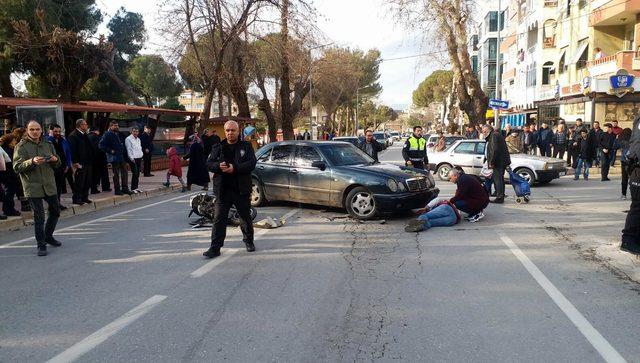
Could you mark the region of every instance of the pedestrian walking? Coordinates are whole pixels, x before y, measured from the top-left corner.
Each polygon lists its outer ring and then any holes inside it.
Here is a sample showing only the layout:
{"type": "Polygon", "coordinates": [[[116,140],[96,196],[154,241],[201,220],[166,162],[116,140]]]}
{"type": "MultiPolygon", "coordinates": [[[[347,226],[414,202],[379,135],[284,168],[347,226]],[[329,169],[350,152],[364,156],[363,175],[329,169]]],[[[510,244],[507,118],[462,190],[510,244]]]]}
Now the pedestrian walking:
{"type": "Polygon", "coordinates": [[[569,128],[569,132],[567,136],[567,163],[568,167],[575,168],[577,160],[577,155],[578,151],[577,146],[577,138],[580,137],[580,132],[576,133],[576,129],[573,125],[569,128]]]}
{"type": "Polygon", "coordinates": [[[553,135],[553,157],[556,158],[564,159],[564,155],[566,151],[567,147],[567,135],[564,128],[566,126],[563,124],[558,124],[556,131],[553,135]]]}
{"type": "Polygon", "coordinates": [[[540,151],[540,155],[543,156],[551,157],[551,149],[553,142],[554,136],[552,130],[550,130],[547,123],[543,122],[539,131],[538,130],[538,135],[537,139],[538,143],[537,145],[540,151]]]}
{"type": "Polygon", "coordinates": [[[109,130],[104,134],[99,144],[100,149],[106,154],[107,162],[112,166],[114,193],[115,195],[132,194],[132,193],[128,188],[128,177],[123,154],[125,148],[121,140],[119,133],[119,126],[117,121],[110,121],[109,130]]]}
{"type": "Polygon", "coordinates": [[[248,252],[255,252],[253,227],[250,209],[250,197],[252,185],[252,179],[251,174],[256,165],[256,158],[251,143],[239,139],[239,125],[233,121],[228,121],[224,126],[226,139],[213,148],[207,163],[208,170],[214,173],[213,187],[214,193],[217,197],[215,202],[213,223],[211,239],[211,246],[203,255],[209,258],[220,256],[220,250],[223,246],[226,235],[227,222],[229,210],[233,204],[241,219],[240,227],[243,234],[243,241],[248,252]]]}
{"type": "Polygon", "coordinates": [[[191,135],[190,140],[189,153],[182,157],[184,158],[182,159],[189,160],[189,164],[187,172],[187,190],[191,190],[191,186],[195,184],[196,185],[202,186],[202,190],[208,190],[208,185],[210,181],[209,174],[207,170],[206,163],[207,158],[204,153],[204,149],[200,139],[195,135],[191,135]]]}
{"type": "MultiPolygon", "coordinates": [[[[449,181],[457,185],[455,195],[449,201],[460,211],[465,213],[468,221],[472,222],[476,222],[484,217],[483,210],[489,205],[489,195],[480,181],[478,177],[471,175],[465,174],[456,168],[452,168],[448,175],[449,181]]],[[[501,138],[501,134],[497,133],[497,136],[501,138]]]]}
{"type": "Polygon", "coordinates": [[[56,154],[54,146],[50,142],[43,138],[41,125],[32,119],[27,126],[27,136],[17,144],[13,157],[13,169],[20,176],[24,189],[24,193],[30,204],[33,212],[34,225],[38,256],[47,256],[47,244],[58,247],[62,244],[54,238],[53,234],[55,230],[60,213],[57,194],[57,190],[54,170],[60,166],[61,161],[56,154]],[[45,223],[45,215],[43,201],[48,203],[48,216],[45,223]]]}
{"type": "Polygon", "coordinates": [[[629,146],[629,150],[626,155],[627,168],[627,172],[629,176],[629,187],[631,195],[631,204],[627,216],[624,229],[622,232],[622,237],[621,250],[627,251],[636,254],[640,254],[640,114],[634,120],[629,146]]]}
{"type": "Polygon", "coordinates": [[[574,180],[578,180],[581,174],[583,174],[584,180],[588,180],[589,176],[589,171],[593,161],[595,154],[589,139],[589,136],[587,130],[583,128],[580,133],[580,135],[576,140],[576,148],[577,152],[576,157],[577,157],[575,170],[574,173],[574,180]]]}
{"type": "Polygon", "coordinates": [[[131,183],[131,191],[134,193],[140,193],[139,186],[139,177],[142,165],[143,152],[140,139],[138,136],[139,134],[139,129],[136,127],[132,127],[130,135],[125,139],[125,146],[132,176],[131,183]]]}
{"type": "Polygon", "coordinates": [[[95,194],[99,193],[98,186],[101,186],[101,192],[110,192],[111,188],[109,179],[108,164],[106,158],[106,154],[98,147],[101,139],[100,131],[96,129],[90,131],[88,136],[91,144],[93,155],[92,172],[91,193],[95,194]]]}
{"type": "Polygon", "coordinates": [[[71,149],[69,143],[62,135],[61,126],[54,123],[49,126],[49,134],[46,139],[53,145],[57,155],[61,161],[60,166],[54,169],[54,173],[56,184],[59,206],[60,210],[66,210],[68,207],[61,205],[61,197],[63,193],[63,188],[66,184],[65,177],[72,165],[71,149]]]}
{"type": "Polygon", "coordinates": [[[421,126],[414,126],[412,135],[407,139],[403,148],[402,153],[406,165],[418,169],[425,169],[425,167],[428,163],[428,157],[426,147],[426,141],[423,137],[423,130],[421,126]]]}
{"type": "Polygon", "coordinates": [[[154,146],[152,138],[153,134],[153,130],[148,126],[144,126],[144,130],[142,134],[139,135],[143,152],[143,177],[150,177],[155,176],[151,172],[151,164],[152,154],[154,150],[154,146]]]}
{"type": "Polygon", "coordinates": [[[630,143],[632,132],[631,128],[625,128],[618,137],[618,141],[620,146],[621,154],[620,158],[621,166],[621,200],[627,200],[627,194],[629,177],[628,168],[629,164],[628,159],[628,155],[630,148],[630,143]]]}
{"type": "Polygon", "coordinates": [[[384,150],[385,147],[374,138],[372,130],[365,130],[365,139],[361,141],[358,141],[358,147],[363,151],[373,158],[377,162],[379,162],[378,155],[380,151],[384,150]]]}
{"type": "Polygon", "coordinates": [[[612,126],[610,123],[606,123],[604,131],[599,138],[599,147],[601,151],[601,161],[600,159],[602,181],[609,181],[608,175],[611,163],[612,152],[614,147],[615,140],[615,136],[612,131],[612,126]]]}
{"type": "Polygon", "coordinates": [[[505,195],[505,187],[504,176],[506,169],[511,163],[509,152],[505,140],[501,136],[499,132],[495,131],[491,125],[484,125],[482,130],[486,141],[486,157],[489,169],[492,170],[493,183],[496,191],[496,198],[490,202],[500,204],[504,203],[505,195]]]}
{"type": "Polygon", "coordinates": [[[70,145],[72,161],[72,166],[74,174],[74,184],[72,202],[77,205],[82,205],[86,203],[91,203],[88,197],[91,186],[92,178],[91,170],[93,157],[92,152],[92,147],[88,135],[88,123],[83,119],[76,120],[76,128],[69,136],[68,140],[70,145]]]}
{"type": "Polygon", "coordinates": [[[175,147],[170,147],[166,153],[169,160],[169,168],[166,175],[166,181],[163,185],[166,187],[170,187],[170,176],[176,176],[182,187],[181,192],[186,192],[187,188],[182,176],[183,175],[182,170],[181,162],[175,147]]]}

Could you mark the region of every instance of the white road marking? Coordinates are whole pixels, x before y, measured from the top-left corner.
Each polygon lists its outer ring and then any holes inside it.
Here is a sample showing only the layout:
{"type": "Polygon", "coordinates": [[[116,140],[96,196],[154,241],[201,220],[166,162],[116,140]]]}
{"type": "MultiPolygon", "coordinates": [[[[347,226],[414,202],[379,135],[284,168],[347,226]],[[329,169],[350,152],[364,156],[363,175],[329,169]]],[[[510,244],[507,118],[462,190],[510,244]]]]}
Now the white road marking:
{"type": "MultiPolygon", "coordinates": [[[[117,213],[88,221],[71,226],[56,230],[56,232],[61,232],[83,226],[109,219],[115,217],[138,211],[144,209],[166,203],[187,197],[195,193],[184,195],[143,206],[129,210],[117,213]]],[[[30,241],[35,239],[35,237],[29,237],[20,240],[0,245],[0,249],[6,248],[25,242],[30,241]]]]}
{"type": "MultiPolygon", "coordinates": [[[[240,251],[240,249],[225,249],[221,256],[215,258],[209,262],[208,262],[190,274],[191,278],[199,278],[203,276],[209,272],[214,268],[222,263],[240,251]]],[[[264,229],[259,231],[254,234],[254,240],[262,236],[272,230],[270,229],[264,229]]],[[[285,221],[297,213],[301,209],[294,209],[286,214],[282,217],[285,221]]]]}
{"type": "Polygon", "coordinates": [[[510,238],[500,231],[498,234],[503,242],[518,259],[529,273],[544,290],[553,301],[565,314],[591,344],[600,354],[606,362],[627,362],[619,353],[591,324],[539,269],[510,238]]]}
{"type": "Polygon", "coordinates": [[[73,362],[105,341],[148,312],[168,297],[161,295],[155,295],[111,323],[102,328],[58,355],[49,360],[48,363],[52,363],[73,362]]]}

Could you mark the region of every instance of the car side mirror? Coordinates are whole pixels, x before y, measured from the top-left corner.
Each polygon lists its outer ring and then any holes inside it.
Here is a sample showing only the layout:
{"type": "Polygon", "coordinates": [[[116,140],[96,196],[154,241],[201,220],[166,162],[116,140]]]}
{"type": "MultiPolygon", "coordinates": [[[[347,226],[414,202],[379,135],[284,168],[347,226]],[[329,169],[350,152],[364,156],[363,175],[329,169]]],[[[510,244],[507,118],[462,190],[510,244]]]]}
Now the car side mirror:
{"type": "Polygon", "coordinates": [[[311,165],[311,166],[319,169],[323,171],[326,169],[326,163],[323,161],[313,161],[311,165]]]}

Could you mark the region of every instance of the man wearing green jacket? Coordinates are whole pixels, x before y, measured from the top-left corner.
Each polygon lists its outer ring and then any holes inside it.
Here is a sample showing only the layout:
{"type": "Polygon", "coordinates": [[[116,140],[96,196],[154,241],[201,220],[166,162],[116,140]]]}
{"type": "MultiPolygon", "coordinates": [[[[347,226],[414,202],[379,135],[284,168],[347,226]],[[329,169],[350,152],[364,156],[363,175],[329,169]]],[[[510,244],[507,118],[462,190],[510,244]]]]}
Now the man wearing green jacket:
{"type": "Polygon", "coordinates": [[[42,129],[39,123],[33,120],[28,123],[26,136],[15,147],[13,158],[13,166],[15,171],[20,177],[23,187],[25,196],[28,200],[34,213],[35,238],[37,242],[38,256],[47,256],[46,244],[56,247],[61,246],[60,242],[55,239],[53,235],[60,213],[54,170],[61,165],[52,143],[42,137],[42,129]],[[45,224],[45,216],[43,200],[47,202],[49,214],[45,224]]]}

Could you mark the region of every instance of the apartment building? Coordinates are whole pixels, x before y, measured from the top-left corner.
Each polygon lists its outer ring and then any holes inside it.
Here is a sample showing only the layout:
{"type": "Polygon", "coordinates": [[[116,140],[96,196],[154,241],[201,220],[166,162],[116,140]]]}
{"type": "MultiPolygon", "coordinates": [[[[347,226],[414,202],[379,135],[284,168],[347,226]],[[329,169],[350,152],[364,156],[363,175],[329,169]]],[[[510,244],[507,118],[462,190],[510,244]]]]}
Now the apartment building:
{"type": "MultiPolygon", "coordinates": [[[[180,104],[184,106],[187,111],[202,112],[204,109],[205,98],[203,93],[187,89],[180,94],[178,99],[180,104]]],[[[213,102],[211,106],[210,115],[214,117],[219,115],[219,108],[218,97],[214,96],[213,102]]],[[[222,108],[225,115],[229,115],[229,105],[226,96],[223,100],[222,108]]],[[[238,111],[237,105],[233,101],[231,104],[231,115],[236,115],[238,111]]]]}

